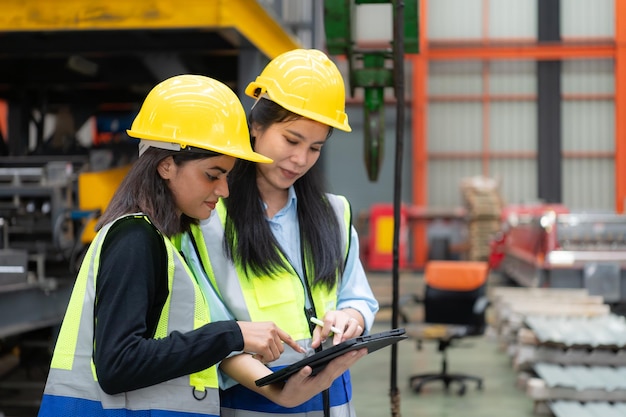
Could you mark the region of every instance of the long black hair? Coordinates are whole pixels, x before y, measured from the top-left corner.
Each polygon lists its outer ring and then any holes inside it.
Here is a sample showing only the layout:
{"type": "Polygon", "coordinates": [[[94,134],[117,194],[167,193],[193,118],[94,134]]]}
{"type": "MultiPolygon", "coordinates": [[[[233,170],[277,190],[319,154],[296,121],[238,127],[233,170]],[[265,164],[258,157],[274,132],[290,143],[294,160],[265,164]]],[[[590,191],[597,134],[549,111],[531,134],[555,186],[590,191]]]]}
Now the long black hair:
{"type": "Polygon", "coordinates": [[[189,231],[191,224],[199,224],[198,219],[194,219],[184,214],[178,216],[174,197],[166,182],[158,173],[158,164],[171,155],[176,166],[182,166],[188,161],[220,156],[221,154],[208,151],[199,152],[166,150],[150,147],[135,161],[115,193],[106,210],[99,220],[95,230],[100,230],[104,225],[123,215],[140,212],[145,213],[158,230],[170,237],[176,234],[189,231]]]}
{"type": "MultiPolygon", "coordinates": [[[[248,277],[256,275],[271,275],[280,270],[290,270],[283,257],[280,256],[281,249],[266,220],[263,203],[256,182],[257,175],[256,164],[248,161],[238,160],[229,176],[230,194],[225,201],[228,215],[225,225],[225,235],[224,246],[228,257],[241,265],[248,277]]],[[[307,264],[313,267],[305,269],[311,286],[323,285],[330,289],[336,283],[344,268],[344,249],[342,244],[340,224],[325,194],[325,184],[322,171],[318,164],[314,164],[310,170],[295,182],[294,187],[298,199],[297,210],[303,252],[307,257],[307,264]]],[[[260,99],[251,110],[249,116],[249,124],[263,131],[273,124],[303,118],[270,100],[260,99]]],[[[330,127],[329,136],[333,131],[330,127]]]]}

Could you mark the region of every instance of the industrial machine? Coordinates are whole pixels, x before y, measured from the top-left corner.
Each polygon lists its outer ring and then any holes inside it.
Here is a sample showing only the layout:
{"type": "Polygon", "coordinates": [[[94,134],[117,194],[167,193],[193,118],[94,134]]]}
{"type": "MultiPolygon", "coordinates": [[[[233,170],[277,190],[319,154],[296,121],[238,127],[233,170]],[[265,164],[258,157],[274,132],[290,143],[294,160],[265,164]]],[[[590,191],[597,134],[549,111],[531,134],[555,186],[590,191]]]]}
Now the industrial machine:
{"type": "MultiPolygon", "coordinates": [[[[51,329],[62,320],[72,287],[73,280],[68,261],[74,249],[77,226],[70,215],[76,208],[76,173],[86,161],[86,157],[50,157],[34,156],[1,158],[0,169],[0,378],[28,362],[28,345],[34,343],[31,334],[47,329],[48,338],[52,339],[51,329]]],[[[0,387],[0,399],[4,408],[12,401],[20,401],[20,392],[12,385],[3,383],[0,387]]]]}
{"type": "Polygon", "coordinates": [[[490,269],[494,271],[500,270],[505,254],[507,236],[512,228],[518,225],[520,216],[524,218],[536,217],[552,211],[558,214],[563,213],[569,213],[569,209],[565,206],[561,204],[548,204],[537,202],[535,203],[511,204],[503,206],[500,215],[500,226],[498,231],[489,239],[489,256],[488,258],[490,269]]]}
{"type": "Polygon", "coordinates": [[[612,213],[565,213],[552,210],[541,213],[533,213],[517,215],[514,221],[509,220],[503,250],[503,258],[500,267],[502,273],[520,285],[528,287],[585,288],[592,295],[601,295],[606,303],[618,305],[626,302],[626,216],[612,213]]]}
{"type": "Polygon", "coordinates": [[[89,171],[93,165],[87,155],[65,156],[46,156],[0,158],[0,408],[4,411],[16,407],[22,411],[37,407],[42,387],[39,381],[45,378],[56,333],[64,315],[77,271],[88,246],[95,236],[95,223],[108,204],[115,190],[131,165],[127,165],[96,171],[89,171]],[[3,378],[21,370],[33,373],[31,358],[40,358],[36,376],[27,377],[16,382],[4,382],[3,378]]]}
{"type": "Polygon", "coordinates": [[[0,228],[2,232],[0,240],[0,338],[57,323],[62,318],[74,273],[69,267],[69,262],[75,251],[80,250],[76,239],[80,230],[80,224],[73,215],[77,209],[76,190],[78,171],[87,161],[85,156],[59,159],[47,157],[17,158],[3,159],[0,171],[0,228]],[[60,287],[65,287],[68,291],[59,291],[60,287]]]}

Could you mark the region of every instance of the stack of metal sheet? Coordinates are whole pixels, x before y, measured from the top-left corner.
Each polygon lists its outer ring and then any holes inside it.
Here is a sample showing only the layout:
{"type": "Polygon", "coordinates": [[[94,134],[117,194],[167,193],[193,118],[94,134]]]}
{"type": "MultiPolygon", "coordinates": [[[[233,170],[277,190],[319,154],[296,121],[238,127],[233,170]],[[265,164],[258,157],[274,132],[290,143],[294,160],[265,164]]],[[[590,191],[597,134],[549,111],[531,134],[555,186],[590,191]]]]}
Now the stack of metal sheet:
{"type": "Polygon", "coordinates": [[[525,324],[535,337],[536,343],[533,350],[530,344],[526,346],[524,362],[533,371],[535,376],[527,381],[526,392],[537,404],[542,403],[558,417],[586,415],[578,412],[587,411],[582,405],[589,403],[591,408],[610,409],[613,414],[596,414],[606,416],[622,416],[621,411],[626,409],[626,318],[611,314],[606,316],[596,317],[554,317],[530,316],[525,319],[525,324]],[[577,410],[573,415],[572,407],[577,410]]]}
{"type": "Polygon", "coordinates": [[[610,314],[610,308],[604,301],[602,297],[589,295],[586,289],[506,287],[495,287],[490,290],[491,312],[491,323],[503,347],[515,358],[518,348],[527,344],[535,345],[534,335],[524,336],[528,329],[525,323],[526,318],[531,316],[552,317],[602,317],[610,314]]]}
{"type": "Polygon", "coordinates": [[[592,402],[582,403],[575,401],[555,401],[550,406],[551,410],[556,417],[596,417],[600,416],[605,417],[626,417],[626,403],[592,402]]]}

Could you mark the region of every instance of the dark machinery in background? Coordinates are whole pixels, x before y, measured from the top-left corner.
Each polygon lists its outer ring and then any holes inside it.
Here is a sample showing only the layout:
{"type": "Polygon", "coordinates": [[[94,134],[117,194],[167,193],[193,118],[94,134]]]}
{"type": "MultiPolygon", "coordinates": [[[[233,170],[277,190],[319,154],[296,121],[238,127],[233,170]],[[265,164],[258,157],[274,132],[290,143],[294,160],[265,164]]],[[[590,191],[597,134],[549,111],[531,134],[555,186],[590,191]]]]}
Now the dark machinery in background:
{"type": "MultiPolygon", "coordinates": [[[[79,237],[81,226],[72,215],[76,209],[76,195],[77,173],[81,166],[86,163],[86,157],[58,157],[0,158],[0,376],[8,374],[19,366],[29,363],[29,352],[39,351],[35,356],[47,358],[45,342],[38,347],[34,347],[51,336],[50,331],[40,332],[58,324],[62,319],[64,311],[63,306],[67,305],[73,282],[73,275],[68,267],[69,261],[81,247],[79,237]]],[[[6,389],[3,383],[0,387],[0,404],[19,400],[19,395],[9,383],[6,389]]],[[[30,386],[25,380],[25,388],[30,386]]]]}
{"type": "Polygon", "coordinates": [[[0,18],[0,214],[0,416],[32,416],[38,407],[58,326],[63,317],[82,252],[92,237],[95,220],[137,154],[136,141],[129,141],[124,132],[150,88],[167,77],[185,72],[202,74],[218,79],[237,90],[240,78],[248,79],[262,57],[272,57],[301,45],[287,28],[305,32],[307,23],[277,21],[287,16],[288,4],[242,0],[222,2],[190,2],[183,7],[170,0],[141,0],[130,2],[111,2],[107,0],[81,0],[69,2],[5,0],[0,18]],[[85,126],[96,131],[91,144],[84,149],[76,139],[78,131],[85,126]],[[50,116],[56,116],[56,130],[50,135],[50,116]],[[37,360],[36,373],[32,373],[31,359],[37,360]]]}
{"type": "Polygon", "coordinates": [[[502,250],[503,255],[499,268],[503,274],[519,285],[527,287],[572,288],[584,288],[592,295],[602,296],[605,302],[621,309],[626,302],[626,216],[612,213],[578,213],[549,208],[542,212],[517,213],[514,209],[509,212],[502,250]]]}
{"type": "Polygon", "coordinates": [[[3,221],[1,246],[3,250],[25,251],[29,257],[37,262],[37,279],[41,282],[45,277],[44,266],[45,260],[58,261],[69,261],[76,242],[76,231],[73,223],[72,212],[77,207],[76,182],[78,171],[86,162],[86,158],[77,157],[75,158],[65,157],[56,161],[45,158],[30,158],[22,160],[15,158],[11,161],[4,161],[0,170],[0,217],[3,221]]]}
{"type": "Polygon", "coordinates": [[[56,290],[72,273],[68,267],[69,261],[79,248],[80,226],[75,217],[77,207],[76,198],[77,171],[86,163],[86,158],[66,156],[55,160],[49,157],[29,158],[2,158],[0,176],[0,337],[39,328],[59,320],[59,312],[44,312],[32,306],[40,306],[46,303],[50,291],[56,290]],[[20,299],[19,305],[15,299],[20,299]]]}

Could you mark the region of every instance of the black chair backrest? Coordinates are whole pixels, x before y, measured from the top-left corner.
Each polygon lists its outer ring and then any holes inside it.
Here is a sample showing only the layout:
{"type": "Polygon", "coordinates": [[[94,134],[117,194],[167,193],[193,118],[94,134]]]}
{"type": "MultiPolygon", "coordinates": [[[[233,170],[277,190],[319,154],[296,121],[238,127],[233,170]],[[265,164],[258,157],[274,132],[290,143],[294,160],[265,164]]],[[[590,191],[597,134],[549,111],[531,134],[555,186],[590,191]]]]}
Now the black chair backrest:
{"type": "Polygon", "coordinates": [[[424,310],[425,322],[430,323],[461,325],[469,326],[469,333],[478,334],[483,332],[485,327],[485,307],[486,287],[488,271],[488,264],[484,262],[433,261],[426,264],[425,275],[424,310]]]}
{"type": "Polygon", "coordinates": [[[426,286],[424,298],[424,306],[425,322],[432,323],[463,325],[472,326],[471,332],[483,332],[485,324],[485,314],[484,310],[476,311],[477,300],[486,296],[486,288],[483,286],[473,290],[465,291],[442,290],[428,286],[426,286]]]}

